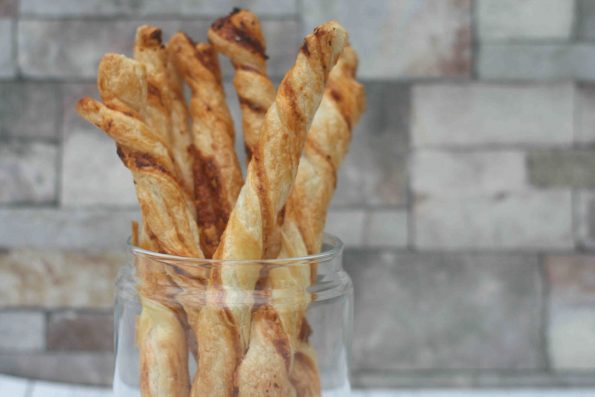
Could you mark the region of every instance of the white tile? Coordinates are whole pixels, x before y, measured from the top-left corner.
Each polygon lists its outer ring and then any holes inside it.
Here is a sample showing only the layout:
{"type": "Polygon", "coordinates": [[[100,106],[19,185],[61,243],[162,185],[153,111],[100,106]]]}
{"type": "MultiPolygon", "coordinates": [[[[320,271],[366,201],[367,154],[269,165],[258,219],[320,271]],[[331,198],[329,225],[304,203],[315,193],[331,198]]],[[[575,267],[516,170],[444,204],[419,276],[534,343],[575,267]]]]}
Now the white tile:
{"type": "Polygon", "coordinates": [[[526,177],[525,154],[519,151],[476,151],[470,152],[426,150],[417,150],[412,157],[412,187],[414,194],[441,197],[487,196],[505,192],[511,192],[523,190],[527,188],[526,177]]]}
{"type": "Polygon", "coordinates": [[[441,198],[417,197],[414,204],[415,244],[418,248],[433,249],[568,249],[574,247],[572,224],[572,206],[571,193],[567,191],[529,191],[520,193],[505,193],[493,197],[451,198],[441,198]]]}
{"type": "Polygon", "coordinates": [[[28,397],[27,391],[28,391],[31,385],[28,380],[10,376],[0,375],[0,396],[15,397],[28,397]]]}
{"type": "Polygon", "coordinates": [[[566,40],[570,38],[573,26],[575,2],[566,0],[479,0],[476,5],[479,36],[481,41],[522,40],[566,40]]]}
{"type": "Polygon", "coordinates": [[[0,194],[0,204],[26,203],[31,204],[47,204],[55,200],[56,196],[57,161],[58,151],[56,145],[41,143],[1,143],[0,148],[0,194]]]}
{"type": "Polygon", "coordinates": [[[595,310],[588,308],[572,307],[568,307],[563,310],[553,310],[553,314],[550,317],[551,324],[548,337],[549,349],[552,356],[552,364],[554,368],[564,371],[574,371],[578,370],[591,371],[595,368],[595,310]]]}
{"type": "Polygon", "coordinates": [[[363,210],[347,210],[331,209],[328,213],[325,231],[339,237],[348,248],[353,248],[362,246],[364,229],[365,213],[363,210]]]}
{"type": "Polygon", "coordinates": [[[408,215],[406,210],[372,210],[367,213],[367,220],[364,235],[364,245],[367,247],[383,247],[402,248],[407,246],[408,240],[408,215]]]}
{"type": "MultiPolygon", "coordinates": [[[[20,310],[12,311],[0,312],[0,351],[39,351],[44,349],[46,333],[45,324],[45,316],[43,312],[39,311],[29,311],[20,310]]],[[[6,269],[3,269],[3,277],[8,277],[6,269]]]]}
{"type": "Polygon", "coordinates": [[[139,214],[137,210],[115,209],[103,209],[91,208],[83,210],[69,210],[46,208],[0,208],[0,225],[12,225],[8,228],[0,228],[0,246],[11,247],[52,248],[73,249],[77,248],[86,249],[121,249],[125,248],[130,235],[131,221],[139,219],[139,214]]]}
{"type": "Polygon", "coordinates": [[[480,45],[477,57],[477,68],[480,80],[503,80],[523,82],[530,81],[551,81],[570,80],[591,81],[595,80],[595,69],[591,67],[595,59],[595,45],[589,42],[581,42],[573,44],[547,43],[488,43],[480,45]]]}
{"type": "Polygon", "coordinates": [[[464,146],[533,144],[538,145],[571,145],[573,138],[573,118],[574,88],[572,84],[522,84],[524,85],[475,83],[457,84],[439,84],[418,85],[413,89],[411,126],[413,145],[418,147],[427,146],[464,146]]]}
{"type": "Polygon", "coordinates": [[[111,391],[107,389],[101,388],[78,386],[66,385],[47,382],[35,382],[30,397],[112,397],[111,391]]]}
{"type": "Polygon", "coordinates": [[[420,1],[416,0],[376,0],[372,1],[350,0],[304,0],[302,5],[304,34],[308,33],[318,24],[329,19],[336,19],[345,26],[350,33],[351,43],[360,55],[360,66],[358,75],[365,78],[387,79],[396,78],[458,76],[467,76],[471,71],[471,31],[470,27],[471,13],[471,1],[461,0],[420,1]]]}

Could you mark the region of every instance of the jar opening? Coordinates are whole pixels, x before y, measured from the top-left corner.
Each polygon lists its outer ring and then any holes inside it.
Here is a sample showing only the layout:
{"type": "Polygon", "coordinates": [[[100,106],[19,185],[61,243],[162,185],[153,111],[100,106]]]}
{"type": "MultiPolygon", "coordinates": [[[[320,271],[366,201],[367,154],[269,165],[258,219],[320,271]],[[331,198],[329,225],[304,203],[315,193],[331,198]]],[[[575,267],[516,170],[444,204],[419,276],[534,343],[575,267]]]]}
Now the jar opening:
{"type": "Polygon", "coordinates": [[[208,266],[215,265],[222,263],[236,265],[251,265],[258,264],[267,266],[284,265],[301,265],[314,262],[321,263],[331,261],[341,254],[344,246],[342,241],[337,237],[326,232],[323,237],[323,243],[320,253],[306,256],[298,257],[267,259],[212,259],[185,257],[161,253],[148,250],[132,245],[129,238],[128,245],[133,255],[139,257],[144,257],[156,261],[161,261],[170,264],[175,263],[196,264],[200,264],[208,266]]]}

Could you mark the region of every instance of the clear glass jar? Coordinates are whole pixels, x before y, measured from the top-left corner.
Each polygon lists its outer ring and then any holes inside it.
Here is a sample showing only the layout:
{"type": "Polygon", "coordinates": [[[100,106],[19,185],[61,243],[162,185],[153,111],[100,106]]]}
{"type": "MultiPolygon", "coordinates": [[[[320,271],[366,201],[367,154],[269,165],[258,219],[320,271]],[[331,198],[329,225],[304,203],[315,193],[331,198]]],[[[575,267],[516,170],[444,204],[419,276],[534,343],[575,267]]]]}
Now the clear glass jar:
{"type": "MultiPolygon", "coordinates": [[[[185,258],[156,253],[132,247],[131,263],[123,268],[117,282],[117,295],[115,307],[115,371],[113,389],[115,397],[144,396],[154,394],[140,390],[156,389],[155,379],[172,379],[185,384],[177,391],[161,392],[161,395],[184,394],[190,395],[191,383],[201,361],[196,348],[201,342],[192,325],[197,314],[208,305],[216,305],[247,308],[252,312],[251,336],[255,336],[254,325],[257,311],[270,309],[281,317],[292,318],[300,329],[294,333],[288,332],[282,336],[288,340],[292,359],[286,359],[286,371],[291,372],[291,387],[297,396],[318,394],[311,375],[297,382],[293,377],[293,371],[297,371],[304,350],[318,364],[313,367],[323,396],[348,396],[350,392],[349,376],[353,302],[353,287],[349,277],[342,267],[342,242],[334,236],[325,235],[321,253],[309,257],[254,261],[237,260],[223,261],[185,258]],[[236,266],[253,272],[257,269],[260,278],[252,290],[226,290],[227,299],[217,301],[209,298],[208,278],[211,272],[222,265],[236,266]],[[282,279],[289,274],[302,275],[301,282],[282,279]],[[273,274],[285,274],[277,284],[269,282],[273,274]],[[294,383],[307,383],[306,388],[294,383]]],[[[253,342],[249,338],[248,351],[253,342]]]]}

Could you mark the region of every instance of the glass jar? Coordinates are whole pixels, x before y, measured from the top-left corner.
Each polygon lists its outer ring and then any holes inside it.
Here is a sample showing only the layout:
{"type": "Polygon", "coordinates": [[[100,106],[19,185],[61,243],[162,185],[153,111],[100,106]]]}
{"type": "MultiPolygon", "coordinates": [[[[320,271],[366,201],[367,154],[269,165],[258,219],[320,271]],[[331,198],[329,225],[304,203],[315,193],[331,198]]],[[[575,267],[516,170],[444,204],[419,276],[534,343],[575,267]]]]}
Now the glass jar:
{"type": "MultiPolygon", "coordinates": [[[[279,340],[285,340],[284,367],[269,372],[286,371],[295,395],[316,395],[316,389],[321,389],[323,396],[348,396],[350,392],[349,370],[353,312],[353,290],[351,280],[342,267],[342,242],[334,236],[325,235],[321,254],[298,258],[253,261],[239,260],[221,261],[176,257],[131,247],[131,263],[123,268],[118,279],[115,309],[115,372],[113,385],[114,397],[154,395],[141,390],[156,390],[156,379],[177,382],[178,391],[162,391],[156,395],[190,394],[192,381],[201,362],[200,353],[201,333],[196,330],[201,311],[218,305],[221,310],[242,308],[252,314],[246,345],[241,351],[241,368],[256,337],[255,324],[261,318],[257,315],[261,310],[276,314],[282,333],[271,339],[276,348],[262,351],[279,352],[279,340]],[[213,291],[209,285],[209,274],[222,266],[231,266],[258,274],[256,286],[249,290],[225,288],[226,299],[212,299],[213,291]],[[301,379],[295,373],[304,368],[304,357],[312,359],[306,368],[313,372],[301,379]],[[271,282],[274,273],[278,282],[271,282]],[[321,386],[315,385],[318,378],[321,386]]],[[[258,374],[266,374],[274,360],[263,359],[263,368],[254,368],[258,374]]]]}

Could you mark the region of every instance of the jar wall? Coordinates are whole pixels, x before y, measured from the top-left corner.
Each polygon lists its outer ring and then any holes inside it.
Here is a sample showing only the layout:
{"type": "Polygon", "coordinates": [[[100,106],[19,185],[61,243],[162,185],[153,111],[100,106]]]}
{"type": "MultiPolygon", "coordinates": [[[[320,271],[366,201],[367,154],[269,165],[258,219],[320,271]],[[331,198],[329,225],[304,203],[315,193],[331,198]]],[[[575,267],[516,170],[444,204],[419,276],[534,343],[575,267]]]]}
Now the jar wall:
{"type": "MultiPolygon", "coordinates": [[[[307,295],[309,301],[306,312],[307,326],[311,332],[307,342],[315,351],[323,397],[349,395],[350,389],[349,375],[353,302],[353,293],[351,281],[342,268],[340,246],[340,242],[326,238],[324,248],[339,251],[316,261],[316,281],[307,287],[302,295],[307,295]]],[[[130,264],[123,269],[118,284],[118,294],[115,307],[115,370],[113,388],[115,397],[123,397],[142,396],[141,391],[140,354],[137,325],[142,309],[139,291],[143,292],[142,283],[135,265],[130,264]]],[[[273,297],[279,291],[270,291],[264,294],[259,291],[249,291],[259,296],[247,304],[253,304],[255,300],[260,305],[273,305],[273,297]]],[[[196,287],[191,294],[195,294],[196,309],[200,311],[200,305],[205,304],[207,292],[207,287],[196,287]]],[[[274,264],[263,262],[263,268],[273,265],[276,269],[281,266],[311,266],[313,262],[309,259],[299,262],[293,261],[274,264]]],[[[188,375],[191,381],[200,362],[195,362],[193,354],[188,352],[188,375]]],[[[245,290],[236,294],[243,299],[251,294],[245,290]]],[[[296,308],[304,304],[300,300],[296,298],[296,308]]],[[[202,263],[201,266],[217,266],[220,264],[202,263]]],[[[247,305],[246,301],[240,301],[237,305],[247,305]]],[[[285,290],[283,295],[286,300],[288,295],[285,290]]],[[[186,290],[186,298],[190,294],[186,290]]],[[[160,256],[159,261],[165,258],[160,256]]]]}

